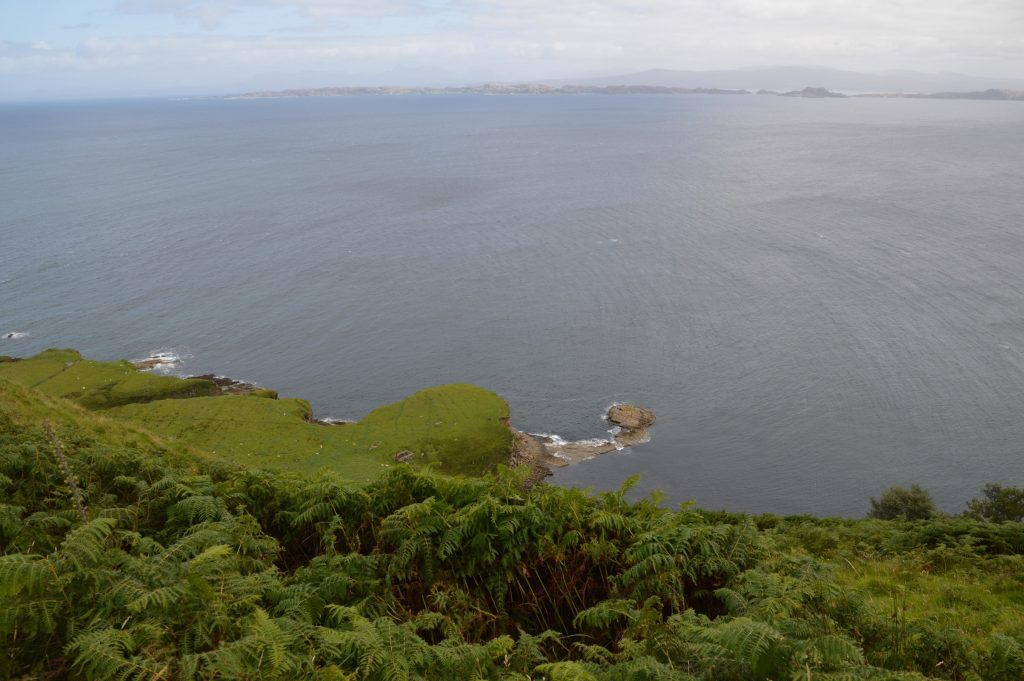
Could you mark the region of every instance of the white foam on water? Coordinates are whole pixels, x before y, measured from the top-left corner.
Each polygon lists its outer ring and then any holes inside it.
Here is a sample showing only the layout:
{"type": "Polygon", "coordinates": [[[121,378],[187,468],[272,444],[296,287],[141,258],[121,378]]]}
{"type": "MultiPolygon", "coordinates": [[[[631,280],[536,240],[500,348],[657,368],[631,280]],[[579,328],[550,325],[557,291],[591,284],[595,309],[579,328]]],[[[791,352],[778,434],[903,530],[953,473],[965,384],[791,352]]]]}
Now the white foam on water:
{"type": "Polygon", "coordinates": [[[558,435],[545,433],[529,433],[533,436],[545,441],[547,445],[554,449],[551,453],[562,458],[567,458],[561,455],[561,448],[573,446],[584,447],[592,447],[612,444],[616,446],[616,449],[621,449],[614,440],[602,438],[595,438],[572,441],[568,441],[558,435]]]}
{"type": "Polygon", "coordinates": [[[256,382],[250,381],[246,379],[240,379],[220,374],[214,374],[214,378],[219,379],[232,381],[234,385],[249,385],[253,386],[260,387],[256,382]]]}
{"type": "Polygon", "coordinates": [[[145,358],[133,360],[133,363],[146,362],[152,362],[152,366],[142,370],[157,373],[167,374],[174,373],[177,368],[187,359],[192,358],[191,354],[173,349],[158,349],[150,352],[145,358]]]}
{"type": "Polygon", "coordinates": [[[4,334],[0,338],[7,340],[16,340],[28,337],[30,334],[27,332],[12,331],[4,334]]]}
{"type": "Polygon", "coordinates": [[[538,438],[550,441],[551,444],[559,447],[569,443],[558,435],[540,432],[536,433],[528,433],[531,435],[538,438]]]}
{"type": "Polygon", "coordinates": [[[614,401],[606,407],[601,416],[602,420],[608,421],[609,414],[612,408],[627,404],[624,402],[614,401]]]}
{"type": "Polygon", "coordinates": [[[591,438],[593,439],[580,440],[568,443],[572,445],[585,446],[600,446],[604,445],[613,444],[612,440],[601,438],[591,438]]]}

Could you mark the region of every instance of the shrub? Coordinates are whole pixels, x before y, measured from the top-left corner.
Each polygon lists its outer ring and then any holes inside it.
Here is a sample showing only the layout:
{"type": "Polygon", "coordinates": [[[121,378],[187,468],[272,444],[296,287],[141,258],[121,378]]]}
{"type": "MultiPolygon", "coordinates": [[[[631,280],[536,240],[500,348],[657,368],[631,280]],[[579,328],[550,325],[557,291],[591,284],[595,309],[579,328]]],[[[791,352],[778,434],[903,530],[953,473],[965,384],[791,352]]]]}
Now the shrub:
{"type": "Polygon", "coordinates": [[[1024,489],[1012,487],[1005,487],[991,482],[982,489],[983,498],[975,498],[968,502],[965,515],[980,519],[994,522],[1017,521],[1024,520],[1024,489]]]}
{"type": "Polygon", "coordinates": [[[868,517],[889,520],[903,517],[908,520],[921,520],[931,518],[937,514],[936,508],[929,492],[917,484],[913,484],[910,488],[892,487],[883,491],[879,499],[870,498],[871,508],[868,517]]]}

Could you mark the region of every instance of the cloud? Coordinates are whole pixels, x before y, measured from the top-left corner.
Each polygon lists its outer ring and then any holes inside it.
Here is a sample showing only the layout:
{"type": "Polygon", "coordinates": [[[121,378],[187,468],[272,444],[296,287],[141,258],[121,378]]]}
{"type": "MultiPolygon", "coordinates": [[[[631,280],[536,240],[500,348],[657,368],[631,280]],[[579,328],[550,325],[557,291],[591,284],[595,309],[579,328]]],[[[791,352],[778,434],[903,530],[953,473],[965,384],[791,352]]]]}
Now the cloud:
{"type": "Polygon", "coordinates": [[[256,4],[239,0],[120,0],[117,5],[117,10],[123,14],[133,15],[162,14],[170,15],[185,23],[195,23],[204,28],[211,29],[221,27],[226,18],[256,4]]]}
{"type": "Polygon", "coordinates": [[[419,0],[375,0],[371,2],[356,0],[269,0],[275,5],[292,8],[307,16],[316,18],[351,17],[411,17],[436,14],[445,11],[445,5],[441,3],[432,3],[419,0]]]}
{"type": "Polygon", "coordinates": [[[251,10],[284,9],[321,27],[335,22],[343,28],[353,20],[378,19],[377,29],[387,32],[388,21],[405,29],[418,22],[431,29],[440,42],[456,31],[461,38],[497,44],[517,43],[616,44],[621,52],[641,59],[645,53],[653,56],[690,53],[692,46],[707,50],[709,42],[736,47],[755,46],[754,53],[768,47],[779,50],[780,58],[823,48],[826,54],[870,54],[880,46],[912,51],[954,49],[963,44],[994,44],[1013,40],[1024,31],[1024,3],[1016,0],[819,0],[557,0],[245,0],[119,0],[118,10],[131,14],[162,14],[207,27],[230,24],[230,19],[251,10]],[[432,25],[424,19],[444,17],[444,24],[432,25]]]}
{"type": "Polygon", "coordinates": [[[34,44],[28,43],[0,40],[0,58],[15,58],[29,56],[33,55],[38,51],[45,48],[38,47],[34,44]]]}
{"type": "Polygon", "coordinates": [[[64,69],[74,65],[74,55],[67,50],[55,49],[44,42],[31,43],[0,40],[0,74],[18,74],[43,69],[64,69]]]}
{"type": "MultiPolygon", "coordinates": [[[[456,79],[522,80],[619,73],[649,68],[701,69],[784,64],[816,64],[861,70],[908,69],[1016,75],[1024,55],[1024,2],[1017,0],[674,0],[187,0],[119,0],[116,7],[121,14],[169,18],[164,35],[139,36],[108,31],[64,49],[36,50],[28,40],[0,49],[0,67],[8,73],[39,74],[46,68],[129,80],[142,68],[169,82],[243,82],[250,74],[274,72],[369,74],[412,68],[453,72],[456,79]]],[[[324,84],[347,84],[341,78],[324,84]]]]}
{"type": "Polygon", "coordinates": [[[368,17],[400,17],[405,18],[435,14],[443,10],[443,5],[418,0],[188,0],[118,0],[117,9],[124,14],[140,14],[171,15],[182,21],[197,23],[205,27],[219,26],[229,17],[254,9],[276,8],[290,10],[301,16],[317,20],[368,17]]]}

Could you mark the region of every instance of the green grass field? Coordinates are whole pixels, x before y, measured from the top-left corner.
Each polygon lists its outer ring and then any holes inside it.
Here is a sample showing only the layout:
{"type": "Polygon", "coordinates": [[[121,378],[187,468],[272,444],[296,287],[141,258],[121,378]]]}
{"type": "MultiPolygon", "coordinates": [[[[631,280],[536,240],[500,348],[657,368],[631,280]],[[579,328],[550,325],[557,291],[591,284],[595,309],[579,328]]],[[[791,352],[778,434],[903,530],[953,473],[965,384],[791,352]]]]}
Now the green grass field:
{"type": "Polygon", "coordinates": [[[146,453],[185,464],[196,460],[202,453],[184,442],[169,442],[145,429],[120,419],[111,418],[102,412],[90,411],[67,400],[50,396],[15,382],[6,379],[0,374],[0,416],[15,424],[37,428],[45,421],[49,421],[57,432],[75,433],[79,439],[102,441],[110,446],[146,453]]]}
{"type": "Polygon", "coordinates": [[[878,608],[904,620],[925,620],[933,622],[941,628],[958,631],[978,645],[985,646],[984,641],[994,633],[1024,638],[1024,560],[1019,556],[1001,556],[989,559],[952,556],[948,564],[944,564],[923,553],[911,554],[895,557],[875,556],[869,559],[839,562],[837,576],[840,583],[866,594],[870,602],[878,608]]]}
{"type": "Polygon", "coordinates": [[[308,422],[309,403],[298,399],[271,400],[240,396],[207,397],[126,405],[105,411],[110,416],[140,425],[164,437],[188,443],[219,457],[246,465],[311,472],[325,467],[356,481],[372,480],[384,469],[395,464],[394,454],[405,449],[416,453],[416,464],[436,464],[441,471],[476,475],[508,459],[512,435],[502,421],[509,415],[506,403],[495,394],[473,385],[450,385],[426,389],[399,402],[375,410],[357,424],[327,426],[308,422]]]}
{"type": "Polygon", "coordinates": [[[129,361],[101,362],[85,359],[74,349],[50,349],[30,358],[19,361],[0,363],[0,376],[37,389],[48,395],[70,399],[89,409],[102,409],[138,402],[209,395],[217,390],[214,382],[203,379],[185,379],[139,372],[129,361]]]}
{"type": "Polygon", "coordinates": [[[474,385],[458,384],[428,388],[398,402],[374,410],[357,424],[326,426],[310,422],[311,406],[304,399],[269,399],[259,396],[208,396],[215,388],[210,381],[159,376],[140,372],[127,362],[98,362],[84,359],[75,350],[48,350],[26,360],[0,363],[0,379],[6,378],[49,395],[69,399],[112,418],[141,427],[169,441],[201,449],[211,456],[243,465],[310,472],[326,467],[356,482],[370,481],[395,463],[394,454],[405,449],[414,452],[413,465],[433,465],[442,472],[476,475],[508,461],[512,435],[506,424],[509,415],[507,403],[496,394],[474,385]]]}

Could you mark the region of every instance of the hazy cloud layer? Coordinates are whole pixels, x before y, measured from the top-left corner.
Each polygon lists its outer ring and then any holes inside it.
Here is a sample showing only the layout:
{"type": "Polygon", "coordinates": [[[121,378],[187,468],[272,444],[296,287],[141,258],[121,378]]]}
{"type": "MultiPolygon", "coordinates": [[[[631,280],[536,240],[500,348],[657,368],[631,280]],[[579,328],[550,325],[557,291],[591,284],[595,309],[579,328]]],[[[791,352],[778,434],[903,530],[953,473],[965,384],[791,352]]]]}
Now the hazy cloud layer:
{"type": "Polygon", "coordinates": [[[0,94],[41,93],[75,85],[98,92],[141,92],[136,80],[144,73],[149,91],[230,88],[300,86],[376,82],[385,77],[398,81],[457,82],[483,80],[520,80],[615,73],[650,68],[708,69],[777,64],[817,64],[861,70],[908,69],[1016,76],[1024,63],[1024,1],[1011,0],[587,0],[251,0],[83,0],[58,14],[22,8],[6,22],[7,8],[0,11],[0,94]]]}

